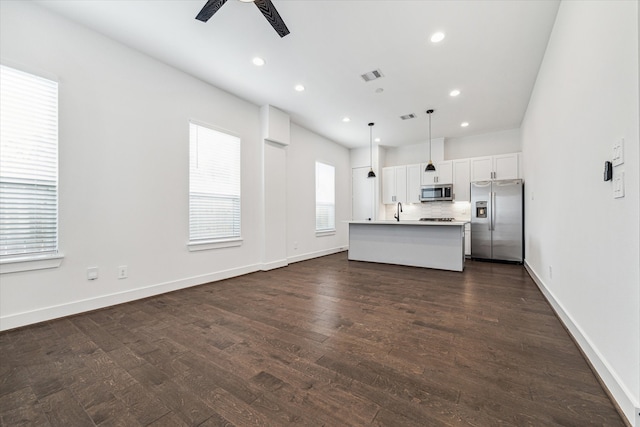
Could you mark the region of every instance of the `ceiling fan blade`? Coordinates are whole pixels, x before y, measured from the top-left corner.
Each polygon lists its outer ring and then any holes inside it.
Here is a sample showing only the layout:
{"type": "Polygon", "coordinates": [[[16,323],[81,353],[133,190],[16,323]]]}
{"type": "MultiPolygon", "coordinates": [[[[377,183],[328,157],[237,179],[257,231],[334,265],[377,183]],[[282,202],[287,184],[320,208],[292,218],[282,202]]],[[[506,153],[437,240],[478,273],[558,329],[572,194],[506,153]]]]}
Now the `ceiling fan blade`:
{"type": "Polygon", "coordinates": [[[201,10],[196,17],[196,19],[206,23],[224,4],[225,4],[227,0],[208,0],[205,5],[201,10]]]}
{"type": "Polygon", "coordinates": [[[264,16],[269,22],[278,34],[283,37],[290,33],[288,29],[275,7],[270,0],[255,0],[254,2],[258,8],[264,16]]]}

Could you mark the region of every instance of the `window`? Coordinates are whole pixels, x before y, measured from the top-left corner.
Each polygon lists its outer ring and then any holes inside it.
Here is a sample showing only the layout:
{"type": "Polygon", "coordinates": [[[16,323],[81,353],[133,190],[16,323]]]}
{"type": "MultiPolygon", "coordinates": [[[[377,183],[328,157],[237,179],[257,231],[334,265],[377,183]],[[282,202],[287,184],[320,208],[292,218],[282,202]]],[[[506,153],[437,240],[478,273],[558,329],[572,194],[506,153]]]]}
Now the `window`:
{"type": "Polygon", "coordinates": [[[321,234],[335,231],[335,167],[320,162],[316,162],[316,232],[321,234]]]}
{"type": "MultiPolygon", "coordinates": [[[[240,138],[190,122],[190,164],[189,187],[189,245],[199,245],[219,242],[240,241],[240,147],[240,138]]],[[[209,247],[200,247],[201,250],[209,247]]]]}
{"type": "Polygon", "coordinates": [[[58,243],[58,83],[2,65],[0,69],[0,254],[0,261],[6,262],[57,257],[58,243]]]}

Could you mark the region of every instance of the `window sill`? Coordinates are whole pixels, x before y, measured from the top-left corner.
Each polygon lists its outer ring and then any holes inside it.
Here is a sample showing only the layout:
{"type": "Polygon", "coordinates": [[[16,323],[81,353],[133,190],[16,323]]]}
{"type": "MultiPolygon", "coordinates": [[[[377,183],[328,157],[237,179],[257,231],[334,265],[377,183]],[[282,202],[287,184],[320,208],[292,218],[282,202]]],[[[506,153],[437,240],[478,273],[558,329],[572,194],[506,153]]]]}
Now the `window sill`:
{"type": "Polygon", "coordinates": [[[58,254],[37,256],[21,257],[10,258],[0,261],[0,274],[4,274],[45,269],[57,268],[61,265],[64,255],[59,253],[58,254]]]}
{"type": "Polygon", "coordinates": [[[316,237],[330,236],[336,234],[336,230],[334,229],[332,230],[330,230],[316,231],[316,237]]]}
{"type": "Polygon", "coordinates": [[[190,252],[216,249],[232,247],[237,247],[242,245],[243,239],[241,238],[231,238],[233,239],[209,240],[210,241],[189,242],[187,245],[188,249],[190,252]]]}

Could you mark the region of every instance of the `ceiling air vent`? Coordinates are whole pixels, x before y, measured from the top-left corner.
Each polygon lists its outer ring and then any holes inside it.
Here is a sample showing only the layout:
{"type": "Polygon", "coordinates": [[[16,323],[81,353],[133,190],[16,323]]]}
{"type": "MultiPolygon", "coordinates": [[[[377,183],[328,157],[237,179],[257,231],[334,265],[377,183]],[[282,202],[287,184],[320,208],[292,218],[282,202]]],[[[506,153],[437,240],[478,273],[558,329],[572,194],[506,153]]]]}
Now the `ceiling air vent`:
{"type": "Polygon", "coordinates": [[[366,82],[368,82],[383,77],[383,75],[379,69],[377,69],[370,72],[361,75],[361,78],[366,82]]]}
{"type": "Polygon", "coordinates": [[[407,120],[415,118],[416,116],[415,114],[411,113],[412,114],[403,115],[399,117],[403,120],[407,120]]]}

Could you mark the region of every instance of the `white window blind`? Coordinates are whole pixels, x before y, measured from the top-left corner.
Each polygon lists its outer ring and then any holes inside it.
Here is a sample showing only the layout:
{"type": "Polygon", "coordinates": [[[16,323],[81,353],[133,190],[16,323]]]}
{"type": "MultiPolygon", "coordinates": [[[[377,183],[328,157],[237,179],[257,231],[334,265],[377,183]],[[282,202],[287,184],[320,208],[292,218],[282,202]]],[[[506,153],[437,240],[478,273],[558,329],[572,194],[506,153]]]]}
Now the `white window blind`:
{"type": "Polygon", "coordinates": [[[316,232],[335,231],[335,167],[320,162],[316,162],[316,232]]]}
{"type": "Polygon", "coordinates": [[[189,191],[189,237],[190,243],[196,243],[227,239],[240,238],[240,172],[241,159],[240,154],[241,145],[238,137],[214,130],[194,123],[190,123],[190,168],[189,191]]]}
{"type": "Polygon", "coordinates": [[[58,83],[5,66],[0,67],[0,259],[56,254],[58,235],[58,83]]]}

